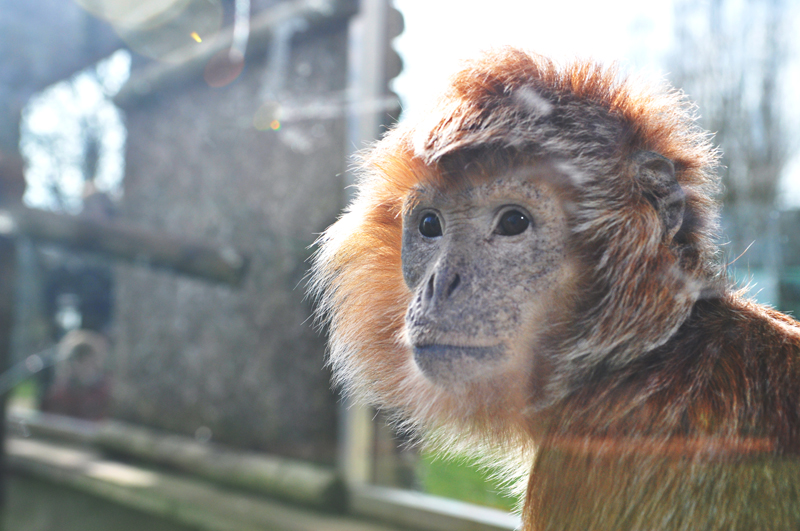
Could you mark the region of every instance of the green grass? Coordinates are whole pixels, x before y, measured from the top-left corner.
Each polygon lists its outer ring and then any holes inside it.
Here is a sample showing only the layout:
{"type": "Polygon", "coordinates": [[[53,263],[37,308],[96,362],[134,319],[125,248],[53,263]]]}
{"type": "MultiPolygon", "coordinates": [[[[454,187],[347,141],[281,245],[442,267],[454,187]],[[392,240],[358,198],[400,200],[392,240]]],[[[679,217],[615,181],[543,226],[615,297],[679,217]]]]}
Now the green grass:
{"type": "Polygon", "coordinates": [[[8,399],[8,404],[12,406],[16,405],[17,406],[29,408],[35,408],[38,398],[38,383],[32,378],[30,378],[21,382],[10,391],[8,399]]]}
{"type": "Polygon", "coordinates": [[[424,492],[431,494],[450,498],[509,511],[514,509],[516,505],[516,498],[507,495],[507,489],[498,482],[491,479],[488,473],[472,462],[465,458],[453,459],[447,459],[428,453],[423,453],[419,465],[418,473],[424,492]]]}
{"type": "Polygon", "coordinates": [[[38,390],[38,386],[36,382],[32,379],[28,379],[21,382],[12,390],[11,395],[15,397],[27,399],[33,399],[37,396],[38,390]]]}

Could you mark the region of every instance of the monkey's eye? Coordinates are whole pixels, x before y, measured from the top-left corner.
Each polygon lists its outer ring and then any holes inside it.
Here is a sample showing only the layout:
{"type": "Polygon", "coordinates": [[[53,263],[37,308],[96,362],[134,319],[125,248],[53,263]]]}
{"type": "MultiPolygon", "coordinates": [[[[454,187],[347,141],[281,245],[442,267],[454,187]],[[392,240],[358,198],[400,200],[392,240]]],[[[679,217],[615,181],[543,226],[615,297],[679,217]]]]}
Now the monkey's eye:
{"type": "Polygon", "coordinates": [[[513,209],[505,212],[501,216],[496,230],[497,234],[505,236],[511,236],[520,234],[528,228],[531,222],[527,216],[518,210],[513,209]]]}
{"type": "Polygon", "coordinates": [[[419,225],[419,232],[424,236],[430,238],[435,238],[442,235],[442,230],[439,218],[435,213],[426,213],[422,218],[419,225]]]}

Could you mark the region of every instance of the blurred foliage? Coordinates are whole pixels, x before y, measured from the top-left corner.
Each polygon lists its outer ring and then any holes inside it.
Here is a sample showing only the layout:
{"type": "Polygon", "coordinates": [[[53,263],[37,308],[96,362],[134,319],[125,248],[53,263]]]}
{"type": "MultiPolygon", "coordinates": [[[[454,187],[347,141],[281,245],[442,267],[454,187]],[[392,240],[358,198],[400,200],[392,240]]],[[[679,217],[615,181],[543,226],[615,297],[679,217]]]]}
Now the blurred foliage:
{"type": "Polygon", "coordinates": [[[18,384],[10,393],[8,399],[8,405],[13,406],[24,407],[30,409],[36,408],[39,397],[39,385],[37,381],[32,378],[30,378],[18,384]]]}
{"type": "Polygon", "coordinates": [[[720,172],[724,185],[724,204],[755,203],[770,205],[774,203],[781,175],[789,159],[793,125],[789,112],[794,90],[786,83],[794,36],[795,9],[792,2],[785,0],[713,0],[706,2],[680,0],[675,3],[675,35],[677,44],[671,66],[673,81],[685,90],[699,106],[702,126],[715,134],[715,141],[723,150],[723,163],[720,172]]]}
{"type": "Polygon", "coordinates": [[[491,477],[491,473],[474,462],[467,458],[446,459],[437,455],[426,452],[422,454],[418,467],[418,475],[422,489],[426,493],[450,498],[509,511],[514,510],[517,504],[517,500],[508,494],[508,489],[499,482],[491,477]]]}

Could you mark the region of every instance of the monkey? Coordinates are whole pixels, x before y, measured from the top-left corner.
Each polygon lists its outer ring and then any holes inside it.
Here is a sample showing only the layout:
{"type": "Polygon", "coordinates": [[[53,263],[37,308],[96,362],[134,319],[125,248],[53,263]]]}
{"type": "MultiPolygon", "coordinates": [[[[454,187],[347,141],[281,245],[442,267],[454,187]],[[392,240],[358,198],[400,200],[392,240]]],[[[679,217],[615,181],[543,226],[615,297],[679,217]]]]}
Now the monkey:
{"type": "Polygon", "coordinates": [[[665,86],[648,84],[593,61],[558,62],[517,48],[491,50],[463,65],[428,114],[398,124],[358,158],[356,195],[341,217],[320,236],[312,263],[309,289],[317,298],[317,313],[329,332],[329,360],[336,382],[347,392],[394,414],[400,429],[412,429],[439,448],[472,451],[523,468],[528,476],[521,505],[523,530],[659,530],[800,529],[800,323],[752,300],[728,278],[718,245],[719,154],[684,93],[665,86]]]}

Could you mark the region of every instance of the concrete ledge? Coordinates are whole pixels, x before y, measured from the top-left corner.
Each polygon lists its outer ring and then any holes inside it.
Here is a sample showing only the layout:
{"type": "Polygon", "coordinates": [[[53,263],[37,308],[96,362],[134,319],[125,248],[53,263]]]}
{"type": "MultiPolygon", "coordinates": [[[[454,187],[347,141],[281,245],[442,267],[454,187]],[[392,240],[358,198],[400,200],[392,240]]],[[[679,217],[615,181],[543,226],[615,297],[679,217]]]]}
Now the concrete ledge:
{"type": "Polygon", "coordinates": [[[283,504],[253,495],[227,490],[216,485],[181,475],[109,460],[92,449],[16,437],[7,440],[8,465],[12,470],[80,490],[117,503],[206,531],[399,531],[395,528],[283,504]]]}
{"type": "Polygon", "coordinates": [[[519,528],[521,522],[518,516],[494,509],[445,498],[410,491],[365,485],[350,487],[351,509],[353,513],[415,529],[424,529],[430,531],[512,531],[519,528]]]}
{"type": "Polygon", "coordinates": [[[425,531],[512,531],[520,526],[520,518],[505,512],[458,501],[410,491],[366,485],[344,486],[335,471],[308,463],[230,449],[115,421],[93,422],[14,408],[8,418],[10,438],[8,442],[8,461],[12,469],[76,488],[121,504],[210,531],[238,530],[392,531],[398,528],[425,531]],[[134,458],[146,465],[134,465],[110,459],[106,455],[134,458]],[[163,465],[186,474],[156,470],[150,465],[163,465]],[[290,501],[292,505],[262,498],[259,494],[290,501]],[[360,521],[357,516],[386,524],[373,524],[360,521]],[[346,510],[353,518],[334,514],[346,510]]]}

